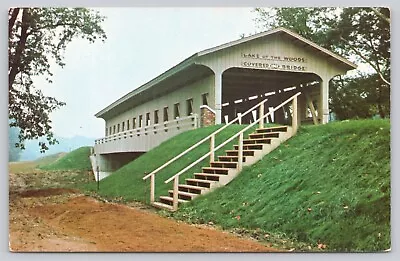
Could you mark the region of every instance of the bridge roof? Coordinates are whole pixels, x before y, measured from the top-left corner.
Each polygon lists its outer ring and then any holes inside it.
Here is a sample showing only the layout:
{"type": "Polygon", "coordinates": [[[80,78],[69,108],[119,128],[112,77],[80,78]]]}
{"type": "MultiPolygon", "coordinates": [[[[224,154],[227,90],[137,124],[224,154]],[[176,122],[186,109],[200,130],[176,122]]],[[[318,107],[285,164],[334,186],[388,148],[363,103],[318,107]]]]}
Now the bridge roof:
{"type": "MultiPolygon", "coordinates": [[[[305,47],[311,48],[318,52],[319,54],[331,57],[348,70],[357,68],[357,65],[351,62],[345,58],[334,53],[291,31],[282,27],[271,30],[246,37],[198,52],[189,57],[160,75],[139,87],[128,93],[95,114],[96,117],[103,118],[107,118],[112,115],[120,113],[129,108],[128,107],[138,103],[138,98],[144,103],[144,99],[148,99],[145,94],[151,89],[155,88],[165,81],[172,81],[176,78],[180,78],[184,75],[187,77],[196,77],[207,74],[202,65],[196,65],[197,60],[199,57],[207,55],[232,47],[257,39],[275,34],[285,34],[290,37],[291,37],[297,42],[305,47]]],[[[155,94],[153,90],[151,94],[155,94]]]]}

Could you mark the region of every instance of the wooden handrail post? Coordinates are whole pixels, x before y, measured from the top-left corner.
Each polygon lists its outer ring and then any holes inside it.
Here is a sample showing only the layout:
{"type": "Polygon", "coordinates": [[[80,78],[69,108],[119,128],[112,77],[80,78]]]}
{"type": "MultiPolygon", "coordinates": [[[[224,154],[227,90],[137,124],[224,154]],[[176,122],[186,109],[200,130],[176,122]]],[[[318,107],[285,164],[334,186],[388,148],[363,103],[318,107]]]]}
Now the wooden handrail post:
{"type": "Polygon", "coordinates": [[[292,120],[292,126],[294,133],[296,133],[298,128],[298,108],[297,97],[296,95],[293,99],[292,106],[293,111],[292,120]]]}
{"type": "Polygon", "coordinates": [[[214,153],[215,155],[214,151],[215,145],[215,135],[212,135],[210,138],[210,163],[213,162],[214,162],[215,157],[214,153]]]}
{"type": "Polygon", "coordinates": [[[179,180],[179,176],[176,176],[174,179],[173,196],[173,209],[175,212],[178,208],[178,188],[179,180]]]}
{"type": "Polygon", "coordinates": [[[149,177],[151,178],[150,185],[150,203],[154,203],[155,199],[155,174],[153,174],[149,177]]]}
{"type": "Polygon", "coordinates": [[[238,170],[241,171],[243,166],[243,133],[240,133],[239,137],[238,150],[238,170]]]}
{"type": "MultiPolygon", "coordinates": [[[[262,118],[264,115],[264,103],[261,103],[259,109],[259,117],[262,118]]],[[[259,127],[260,129],[264,128],[264,119],[262,119],[259,121],[259,127]]]]}

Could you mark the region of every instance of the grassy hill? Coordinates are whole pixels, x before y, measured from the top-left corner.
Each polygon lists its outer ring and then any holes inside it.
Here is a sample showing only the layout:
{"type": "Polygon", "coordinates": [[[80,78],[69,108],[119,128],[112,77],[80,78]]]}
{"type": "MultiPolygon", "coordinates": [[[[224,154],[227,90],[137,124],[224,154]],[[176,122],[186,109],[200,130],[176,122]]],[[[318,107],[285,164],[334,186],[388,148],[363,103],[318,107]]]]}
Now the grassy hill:
{"type": "Polygon", "coordinates": [[[58,153],[57,153],[49,155],[44,156],[34,161],[39,167],[42,166],[46,165],[51,164],[61,158],[67,154],[68,153],[62,152],[58,153]]]}
{"type": "MultiPolygon", "coordinates": [[[[204,128],[200,128],[193,131],[188,131],[178,135],[171,139],[164,142],[159,146],[151,150],[134,161],[126,165],[115,172],[110,176],[101,181],[99,194],[106,197],[121,197],[127,200],[133,200],[149,203],[150,178],[146,181],[141,180],[146,174],[151,172],[202,139],[221,127],[221,125],[204,128]]],[[[172,189],[173,181],[165,185],[164,181],[175,174],[194,161],[209,151],[209,142],[206,142],[182,158],[156,174],[156,197],[167,194],[168,189],[172,189]]],[[[220,144],[239,130],[246,126],[241,125],[231,125],[216,137],[216,145],[220,144]]],[[[208,158],[201,163],[195,166],[180,177],[181,181],[190,176],[195,172],[199,172],[202,166],[206,166],[208,158]]],[[[91,184],[86,188],[95,191],[97,185],[91,184]]],[[[231,148],[233,143],[226,145],[226,148],[231,148]]],[[[221,150],[217,155],[221,154],[225,151],[221,150]]]]}
{"type": "Polygon", "coordinates": [[[31,172],[37,168],[43,165],[47,165],[50,164],[66,154],[67,153],[60,152],[62,153],[57,153],[45,156],[42,157],[34,161],[27,161],[9,162],[9,171],[12,173],[18,173],[31,172]]]}
{"type": "Polygon", "coordinates": [[[322,126],[314,126],[302,127],[296,136],[265,157],[258,163],[245,169],[238,177],[227,186],[184,205],[174,214],[176,218],[195,223],[205,223],[212,222],[226,229],[241,228],[262,235],[269,233],[282,234],[296,241],[306,242],[314,246],[319,243],[326,245],[328,251],[380,251],[390,248],[390,122],[386,120],[365,120],[333,123],[322,126]]]}
{"type": "MultiPolygon", "coordinates": [[[[318,244],[325,246],[328,251],[378,251],[390,248],[390,122],[386,120],[362,120],[338,122],[317,126],[304,126],[299,129],[298,134],[256,164],[247,168],[233,181],[229,185],[181,206],[179,210],[170,216],[192,223],[211,223],[226,229],[249,232],[255,238],[270,240],[273,235],[278,235],[305,247],[312,246],[314,250],[318,244]],[[265,235],[272,235],[268,239],[265,235]]],[[[213,126],[183,133],[165,142],[117,171],[112,175],[101,181],[99,194],[106,197],[117,197],[129,201],[133,200],[145,202],[149,201],[149,181],[143,181],[142,177],[215,130],[221,126],[213,126]]],[[[165,194],[173,185],[162,182],[208,151],[207,143],[156,175],[156,196],[165,194]]],[[[218,138],[216,144],[220,143],[243,126],[234,125],[218,138]]],[[[206,160],[182,176],[182,180],[208,163],[206,160]]],[[[97,187],[92,183],[87,188],[94,191],[97,187]]]]}
{"type": "Polygon", "coordinates": [[[90,152],[90,147],[89,146],[85,147],[82,147],[72,151],[59,158],[56,160],[49,163],[47,162],[42,162],[39,166],[40,169],[47,170],[91,170],[91,166],[89,158],[90,152]]]}

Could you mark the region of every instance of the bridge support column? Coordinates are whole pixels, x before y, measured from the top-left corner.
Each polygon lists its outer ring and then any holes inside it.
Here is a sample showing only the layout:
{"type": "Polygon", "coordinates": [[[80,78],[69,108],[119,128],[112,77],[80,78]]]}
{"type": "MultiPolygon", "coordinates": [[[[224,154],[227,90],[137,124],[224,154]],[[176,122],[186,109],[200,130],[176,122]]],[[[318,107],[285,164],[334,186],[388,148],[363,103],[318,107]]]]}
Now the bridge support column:
{"type": "Polygon", "coordinates": [[[321,124],[325,124],[328,123],[329,119],[329,79],[326,78],[322,80],[322,82],[320,84],[320,100],[318,108],[318,112],[319,118],[321,124]]]}
{"type": "Polygon", "coordinates": [[[222,72],[216,71],[218,72],[215,72],[214,95],[215,93],[215,124],[221,124],[222,122],[222,72]]]}

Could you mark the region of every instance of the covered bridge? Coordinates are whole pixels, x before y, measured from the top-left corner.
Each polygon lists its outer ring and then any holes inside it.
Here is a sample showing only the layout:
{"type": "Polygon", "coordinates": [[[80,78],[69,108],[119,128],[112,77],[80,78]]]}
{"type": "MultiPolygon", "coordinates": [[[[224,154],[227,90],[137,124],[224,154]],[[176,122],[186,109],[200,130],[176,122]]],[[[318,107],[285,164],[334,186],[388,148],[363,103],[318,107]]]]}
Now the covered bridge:
{"type": "MultiPolygon", "coordinates": [[[[356,68],[355,64],[285,28],[278,28],[247,37],[198,52],[147,83],[135,89],[98,112],[95,116],[105,120],[105,136],[95,141],[94,155],[101,170],[107,172],[112,171],[171,137],[184,131],[202,126],[228,122],[264,99],[268,98],[267,105],[272,107],[279,104],[294,93],[301,91],[298,104],[300,122],[327,123],[329,119],[329,81],[335,76],[344,74],[348,71],[356,68]]],[[[267,120],[285,124],[287,113],[283,110],[267,120]]],[[[241,120],[245,123],[251,122],[257,111],[241,120]]]]}

